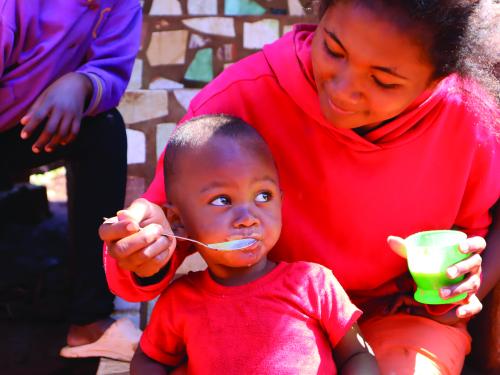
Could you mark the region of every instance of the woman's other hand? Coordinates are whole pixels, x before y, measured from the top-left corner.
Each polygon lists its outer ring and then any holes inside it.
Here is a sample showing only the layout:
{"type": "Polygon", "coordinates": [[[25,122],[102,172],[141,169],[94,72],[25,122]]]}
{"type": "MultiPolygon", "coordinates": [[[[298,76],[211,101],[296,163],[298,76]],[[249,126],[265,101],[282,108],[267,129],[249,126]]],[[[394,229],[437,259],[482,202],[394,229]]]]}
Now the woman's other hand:
{"type": "Polygon", "coordinates": [[[444,324],[451,325],[457,324],[465,318],[470,317],[480,312],[482,308],[482,304],[481,303],[475,294],[469,296],[463,301],[464,305],[458,305],[453,307],[444,313],[435,312],[430,313],[426,307],[420,303],[414,300],[413,296],[407,295],[401,295],[396,298],[395,302],[386,309],[386,314],[404,313],[413,315],[417,315],[429,318],[444,324]],[[468,306],[468,310],[472,311],[472,313],[465,316],[459,316],[458,309],[465,306],[468,306]]]}
{"type": "Polygon", "coordinates": [[[38,153],[42,150],[48,152],[52,152],[57,146],[68,144],[75,140],[79,132],[85,104],[92,92],[92,83],[85,75],[77,73],[68,73],[57,80],[45,89],[30,108],[24,117],[20,121],[24,127],[21,133],[21,138],[26,139],[30,137],[40,125],[45,121],[45,125],[43,130],[32,146],[33,153],[38,153]]]}
{"type": "Polygon", "coordinates": [[[482,310],[482,305],[476,294],[479,289],[481,281],[481,268],[482,258],[480,254],[486,247],[486,241],[481,237],[478,236],[469,238],[459,246],[460,251],[467,254],[471,254],[470,257],[447,268],[447,275],[451,280],[463,275],[465,276],[464,280],[457,284],[444,287],[440,289],[440,296],[445,299],[450,298],[463,293],[467,293],[467,298],[455,310],[457,318],[469,318],[478,313],[482,310]]]}
{"type": "Polygon", "coordinates": [[[110,256],[116,259],[121,268],[132,272],[141,277],[147,277],[155,275],[168,263],[176,247],[175,238],[167,238],[161,233],[173,233],[161,207],[141,198],[134,201],[129,208],[119,211],[116,217],[106,221],[99,227],[99,235],[106,245],[110,256]]]}
{"type": "MultiPolygon", "coordinates": [[[[451,280],[465,274],[464,280],[454,285],[447,286],[440,289],[440,296],[444,299],[450,298],[463,293],[467,293],[467,298],[450,311],[445,314],[439,315],[430,314],[426,308],[417,302],[411,296],[402,296],[392,307],[390,312],[406,311],[405,312],[428,317],[446,324],[455,324],[461,319],[469,318],[479,313],[482,309],[482,305],[476,294],[479,289],[481,278],[481,267],[482,259],[480,253],[486,248],[486,241],[481,237],[475,237],[469,238],[459,246],[459,250],[472,256],[447,268],[447,275],[451,280]]],[[[404,240],[398,237],[390,236],[388,239],[388,243],[392,250],[402,256],[407,253],[404,247],[404,240]]]]}

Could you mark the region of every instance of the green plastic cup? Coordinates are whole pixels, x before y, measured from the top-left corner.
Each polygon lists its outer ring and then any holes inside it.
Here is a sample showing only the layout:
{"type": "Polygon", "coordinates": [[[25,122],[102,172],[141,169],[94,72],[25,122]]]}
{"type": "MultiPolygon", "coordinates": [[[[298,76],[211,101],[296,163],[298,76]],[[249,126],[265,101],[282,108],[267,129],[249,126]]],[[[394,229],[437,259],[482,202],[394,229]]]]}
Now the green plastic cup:
{"type": "Polygon", "coordinates": [[[446,273],[448,267],[469,257],[471,255],[460,252],[459,247],[459,243],[464,241],[468,237],[465,233],[453,230],[435,230],[433,231],[426,231],[413,234],[405,239],[408,265],[411,274],[417,286],[417,289],[414,295],[415,300],[424,304],[447,304],[457,302],[466,298],[467,293],[463,293],[454,297],[446,299],[441,298],[439,294],[440,288],[458,283],[464,279],[463,275],[454,279],[449,279],[446,273]]]}

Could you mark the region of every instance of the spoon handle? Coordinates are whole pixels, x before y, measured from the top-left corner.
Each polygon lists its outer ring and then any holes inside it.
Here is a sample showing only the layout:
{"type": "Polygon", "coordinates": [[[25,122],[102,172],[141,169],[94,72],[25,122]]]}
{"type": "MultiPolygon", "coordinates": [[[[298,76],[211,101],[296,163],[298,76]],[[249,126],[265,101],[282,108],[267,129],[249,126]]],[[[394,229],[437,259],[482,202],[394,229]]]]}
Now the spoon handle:
{"type": "MultiPolygon", "coordinates": [[[[205,247],[210,248],[207,244],[204,243],[193,239],[175,235],[166,233],[162,233],[161,235],[167,237],[173,237],[182,240],[190,241],[196,243],[205,247]]],[[[104,222],[107,223],[112,224],[110,223],[115,223],[119,220],[115,217],[111,218],[103,217],[104,222]]]]}
{"type": "Polygon", "coordinates": [[[189,238],[184,237],[171,234],[166,233],[162,233],[162,236],[169,237],[173,237],[182,240],[190,241],[196,243],[205,247],[209,248],[206,244],[196,240],[189,238]]]}

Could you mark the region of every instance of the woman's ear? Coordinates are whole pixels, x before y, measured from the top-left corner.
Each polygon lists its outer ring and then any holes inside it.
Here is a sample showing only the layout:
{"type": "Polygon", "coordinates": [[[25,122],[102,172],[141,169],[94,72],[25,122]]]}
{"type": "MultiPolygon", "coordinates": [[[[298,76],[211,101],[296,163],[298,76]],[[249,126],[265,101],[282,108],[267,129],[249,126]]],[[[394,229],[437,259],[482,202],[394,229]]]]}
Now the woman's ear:
{"type": "Polygon", "coordinates": [[[174,205],[169,202],[164,206],[164,212],[166,213],[167,219],[174,234],[181,236],[186,236],[185,230],[178,208],[174,205]]]}

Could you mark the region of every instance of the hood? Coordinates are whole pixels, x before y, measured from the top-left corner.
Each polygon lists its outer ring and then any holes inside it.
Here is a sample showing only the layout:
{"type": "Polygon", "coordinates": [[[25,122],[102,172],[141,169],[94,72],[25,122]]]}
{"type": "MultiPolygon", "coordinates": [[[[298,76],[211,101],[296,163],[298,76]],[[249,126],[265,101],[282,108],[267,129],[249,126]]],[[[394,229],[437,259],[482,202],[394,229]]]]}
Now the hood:
{"type": "Polygon", "coordinates": [[[375,129],[362,136],[350,129],[337,128],[324,117],[321,111],[311,63],[311,44],[316,25],[295,25],[294,30],[274,43],[264,47],[263,52],[280,85],[297,105],[321,126],[327,127],[332,134],[350,147],[360,151],[376,151],[386,148],[397,147],[415,138],[430,126],[441,111],[446,102],[442,99],[456,79],[452,77],[443,80],[434,91],[425,91],[402,113],[382,126],[375,129]]]}

